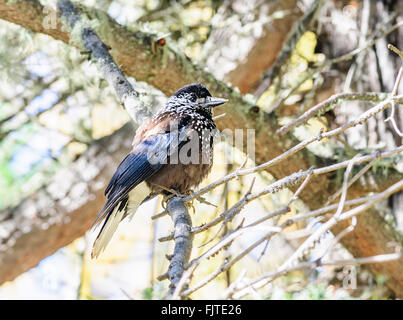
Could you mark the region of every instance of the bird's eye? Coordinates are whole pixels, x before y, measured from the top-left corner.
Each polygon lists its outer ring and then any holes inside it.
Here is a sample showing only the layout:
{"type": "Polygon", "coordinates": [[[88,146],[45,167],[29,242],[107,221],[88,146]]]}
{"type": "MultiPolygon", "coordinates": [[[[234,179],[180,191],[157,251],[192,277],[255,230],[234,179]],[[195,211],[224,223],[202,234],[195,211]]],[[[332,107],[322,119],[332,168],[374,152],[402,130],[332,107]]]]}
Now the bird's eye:
{"type": "Polygon", "coordinates": [[[192,93],[189,98],[191,100],[189,101],[196,102],[197,100],[197,96],[193,93],[192,93]]]}

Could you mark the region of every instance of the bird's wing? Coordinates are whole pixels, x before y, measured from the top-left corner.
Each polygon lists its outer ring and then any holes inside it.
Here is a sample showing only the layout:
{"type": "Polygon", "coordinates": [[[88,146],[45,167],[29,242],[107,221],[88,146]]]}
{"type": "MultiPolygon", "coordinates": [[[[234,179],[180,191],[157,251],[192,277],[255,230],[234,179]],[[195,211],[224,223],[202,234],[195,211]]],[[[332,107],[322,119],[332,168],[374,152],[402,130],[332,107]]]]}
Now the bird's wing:
{"type": "Polygon", "coordinates": [[[124,159],[118,167],[105,190],[105,194],[108,199],[104,206],[99,212],[97,217],[93,225],[104,219],[119,202],[123,200],[132,189],[145,180],[157,172],[167,160],[168,156],[177,149],[178,145],[187,137],[183,133],[187,129],[184,127],[174,131],[164,132],[163,126],[161,130],[151,135],[146,135],[142,141],[135,145],[133,149],[124,159]]]}
{"type": "MultiPolygon", "coordinates": [[[[96,226],[105,221],[94,244],[93,256],[97,256],[105,247],[111,238],[119,223],[124,216],[125,211],[130,204],[129,193],[138,186],[141,189],[139,185],[158,171],[167,161],[168,156],[177,149],[179,144],[186,138],[186,134],[182,134],[188,129],[184,127],[173,130],[169,129],[169,119],[160,123],[158,131],[154,127],[149,134],[141,132],[142,140],[137,142],[132,150],[120,164],[105,190],[107,201],[98,214],[92,226],[96,226]]],[[[133,194],[134,197],[145,197],[142,199],[135,199],[136,204],[136,208],[147,195],[133,194]]]]}

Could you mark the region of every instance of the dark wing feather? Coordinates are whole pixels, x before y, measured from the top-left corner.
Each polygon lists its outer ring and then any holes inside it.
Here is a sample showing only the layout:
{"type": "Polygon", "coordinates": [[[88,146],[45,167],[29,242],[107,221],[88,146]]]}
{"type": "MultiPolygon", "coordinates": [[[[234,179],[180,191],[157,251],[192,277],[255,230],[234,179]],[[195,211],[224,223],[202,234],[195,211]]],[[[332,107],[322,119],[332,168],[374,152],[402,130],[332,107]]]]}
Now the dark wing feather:
{"type": "Polygon", "coordinates": [[[186,127],[182,127],[180,131],[159,133],[148,137],[135,146],[131,153],[126,156],[117,169],[110,181],[105,191],[108,200],[99,212],[93,224],[93,226],[106,218],[107,219],[112,212],[116,205],[126,199],[128,193],[139,184],[150,177],[158,171],[167,160],[168,156],[177,149],[180,142],[185,139],[186,135],[182,134],[186,127]]]}

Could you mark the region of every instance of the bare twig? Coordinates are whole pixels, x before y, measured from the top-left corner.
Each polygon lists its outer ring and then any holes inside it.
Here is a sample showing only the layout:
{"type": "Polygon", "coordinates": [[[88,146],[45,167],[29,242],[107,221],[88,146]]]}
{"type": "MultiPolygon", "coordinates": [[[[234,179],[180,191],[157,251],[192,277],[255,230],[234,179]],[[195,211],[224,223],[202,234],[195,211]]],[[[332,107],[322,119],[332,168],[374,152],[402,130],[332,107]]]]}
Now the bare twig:
{"type": "Polygon", "coordinates": [[[326,110],[332,109],[336,107],[344,101],[353,101],[360,100],[358,101],[380,102],[386,99],[389,95],[388,93],[368,92],[362,93],[342,93],[336,94],[325,100],[313,107],[308,110],[303,114],[299,117],[288,124],[275,131],[280,134],[284,134],[288,132],[298,126],[304,123],[314,116],[326,110]]]}
{"type": "MultiPolygon", "coordinates": [[[[338,220],[332,218],[329,220],[310,236],[285,263],[281,266],[276,274],[279,276],[284,274],[294,269],[293,260],[297,257],[306,249],[311,246],[313,241],[319,236],[328,230],[336,223],[339,221],[351,218],[364,211],[378,202],[403,189],[403,181],[400,181],[383,192],[370,197],[369,196],[367,202],[342,214],[338,220]]],[[[270,231],[237,256],[234,260],[227,262],[218,269],[203,280],[198,284],[184,292],[184,294],[193,292],[210,281],[225,269],[231,266],[258,245],[273,235],[273,231],[270,231]]],[[[362,258],[368,260],[361,260],[357,259],[358,263],[373,261],[366,258],[362,258]]],[[[283,229],[290,224],[286,221],[279,229],[283,229]]],[[[398,258],[395,254],[393,259],[400,259],[400,252],[398,258]]],[[[255,283],[254,279],[251,284],[255,283]]],[[[256,283],[260,281],[256,279],[256,283]]],[[[268,282],[267,280],[262,286],[268,282]]],[[[271,277],[269,281],[273,280],[271,277]]]]}
{"type": "MultiPolygon", "coordinates": [[[[223,177],[203,188],[184,198],[183,201],[189,201],[201,195],[206,193],[220,185],[240,176],[244,176],[261,171],[279,162],[280,160],[290,156],[310,143],[321,139],[321,135],[304,141],[275,158],[265,163],[255,167],[237,171],[223,177]]],[[[304,179],[310,170],[298,172],[275,182],[260,192],[261,193],[268,193],[272,190],[284,188],[291,183],[297,183],[300,179],[304,179]]],[[[403,151],[403,147],[401,146],[392,150],[381,153],[375,152],[371,154],[356,158],[353,160],[353,164],[357,164],[370,161],[380,157],[382,158],[391,156],[402,151],[403,151]]],[[[313,175],[318,175],[330,172],[347,167],[350,160],[346,160],[326,167],[314,169],[313,171],[313,175]]],[[[328,137],[332,135],[332,130],[326,133],[328,137]]],[[[256,198],[256,195],[252,196],[256,198]]]]}
{"type": "MultiPolygon", "coordinates": [[[[213,237],[202,245],[203,246],[213,241],[223,229],[227,224],[227,223],[231,221],[235,215],[241,211],[245,205],[249,202],[248,197],[251,193],[253,186],[255,182],[255,177],[254,177],[249,188],[245,194],[240,201],[237,202],[231,209],[227,209],[220,217],[222,216],[223,217],[222,222],[222,224],[220,228],[213,237]]],[[[207,229],[205,224],[201,229],[205,230],[206,229],[207,229]]],[[[209,227],[213,225],[211,223],[209,227]]],[[[217,219],[215,219],[216,223],[217,219]]],[[[201,232],[201,230],[198,231],[201,232]]]]}
{"type": "MultiPolygon", "coordinates": [[[[313,171],[313,167],[311,167],[308,172],[308,174],[303,182],[298,188],[296,191],[288,201],[283,210],[287,212],[291,211],[290,206],[293,201],[297,200],[299,195],[311,179],[313,171]]],[[[264,249],[262,250],[258,259],[259,262],[264,255],[267,249],[270,242],[270,237],[266,242],[264,249]]],[[[280,218],[280,214],[278,214],[274,222],[272,224],[277,225],[280,218]]],[[[267,216],[262,218],[255,222],[255,224],[263,222],[265,218],[269,219],[269,217],[267,216]]],[[[273,215],[272,213],[270,219],[273,215]]]]}
{"type": "Polygon", "coordinates": [[[389,49],[396,53],[397,54],[403,59],[403,52],[401,51],[397,48],[391,44],[388,44],[388,49],[389,49]]]}
{"type": "Polygon", "coordinates": [[[323,258],[328,252],[332,251],[332,250],[337,243],[345,236],[349,233],[353,231],[357,223],[357,218],[354,216],[350,225],[345,229],[340,232],[336,237],[332,239],[331,243],[329,245],[323,253],[317,260],[319,260],[323,258]]]}
{"type": "MultiPolygon", "coordinates": [[[[383,192],[367,198],[365,203],[340,215],[337,220],[334,216],[325,223],[314,232],[280,268],[279,270],[287,270],[293,267],[294,263],[294,260],[298,259],[305,250],[310,248],[321,235],[335,225],[339,221],[349,219],[366,210],[378,202],[403,189],[403,181],[400,181],[383,192]]],[[[269,228],[267,233],[244,250],[231,260],[230,261],[226,261],[218,268],[208,276],[192,287],[183,291],[183,296],[186,296],[194,292],[202,287],[218,276],[218,275],[232,267],[234,264],[240,260],[256,247],[277,233],[281,232],[286,227],[290,225],[290,220],[288,220],[281,225],[282,226],[269,228]]],[[[236,238],[242,234],[247,230],[252,230],[256,228],[255,224],[240,228],[226,236],[219,242],[203,254],[189,263],[188,278],[193,273],[196,267],[200,264],[202,260],[218,252],[222,247],[227,246],[236,238]]]]}
{"type": "Polygon", "coordinates": [[[347,167],[344,176],[342,189],[341,198],[339,202],[339,205],[336,212],[334,216],[336,220],[337,219],[338,219],[340,215],[344,208],[344,205],[346,200],[348,185],[348,181],[353,165],[353,164],[352,160],[358,156],[357,154],[350,162],[347,167]]]}
{"type": "MultiPolygon", "coordinates": [[[[259,191],[255,193],[251,193],[246,195],[239,201],[230,208],[222,213],[217,218],[210,222],[201,226],[192,228],[192,233],[199,233],[218,224],[231,215],[231,220],[235,214],[239,213],[244,206],[251,201],[270,193],[275,193],[282,189],[298,183],[305,178],[304,182],[293,196],[296,197],[309,180],[305,180],[309,177],[321,175],[347,167],[349,164],[354,165],[370,161],[378,160],[384,158],[392,156],[403,151],[403,146],[401,146],[392,150],[381,153],[377,152],[364,156],[358,156],[348,160],[325,167],[315,169],[311,168],[305,171],[297,172],[278,180],[259,191]]],[[[234,178],[234,172],[224,177],[193,194],[185,197],[182,201],[189,201],[194,198],[191,196],[202,191],[207,192],[220,184],[228,181],[232,178],[234,178]]],[[[289,211],[287,207],[261,218],[261,222],[265,221],[278,215],[289,211]]],[[[174,239],[174,234],[159,238],[159,242],[168,241],[174,239]]],[[[238,175],[245,175],[241,172],[238,172],[238,175]]],[[[294,200],[290,199],[289,203],[294,200]]],[[[247,173],[253,173],[253,171],[247,173]]]]}
{"type": "Polygon", "coordinates": [[[324,262],[319,260],[311,262],[302,262],[286,269],[280,270],[263,275],[258,278],[248,282],[246,284],[238,283],[239,284],[234,283],[230,289],[225,293],[225,298],[231,297],[238,299],[249,293],[247,289],[251,287],[255,290],[264,286],[268,283],[271,282],[279,277],[287,274],[292,271],[315,268],[321,266],[341,266],[365,264],[376,263],[383,263],[400,259],[402,255],[401,248],[397,246],[394,253],[388,254],[383,254],[367,257],[350,259],[330,261],[324,262]]]}
{"type": "MultiPolygon", "coordinates": [[[[398,54],[402,59],[401,67],[400,68],[396,79],[392,90],[391,95],[392,96],[396,95],[398,91],[400,82],[403,74],[403,54],[400,50],[393,46],[394,45],[388,44],[388,48],[398,54]]],[[[396,133],[402,138],[403,134],[398,127],[394,118],[395,114],[395,108],[396,102],[392,100],[391,107],[391,112],[390,116],[384,121],[386,122],[390,121],[396,133]]]]}
{"type": "MultiPolygon", "coordinates": [[[[347,184],[347,189],[372,167],[378,160],[377,158],[371,161],[355,175],[354,176],[351,180],[349,180],[347,184]]],[[[341,188],[335,193],[331,196],[329,198],[325,205],[326,205],[332,202],[333,201],[342,193],[343,189],[341,188]]]]}
{"type": "Polygon", "coordinates": [[[340,221],[348,219],[354,216],[371,207],[378,202],[403,189],[403,180],[393,185],[382,193],[380,193],[370,201],[348,211],[338,215],[333,215],[328,221],[323,224],[306,240],[304,242],[292,255],[291,257],[284,262],[280,269],[285,269],[294,264],[299,259],[311,248],[312,248],[322,235],[327,231],[331,229],[334,225],[340,221]]]}

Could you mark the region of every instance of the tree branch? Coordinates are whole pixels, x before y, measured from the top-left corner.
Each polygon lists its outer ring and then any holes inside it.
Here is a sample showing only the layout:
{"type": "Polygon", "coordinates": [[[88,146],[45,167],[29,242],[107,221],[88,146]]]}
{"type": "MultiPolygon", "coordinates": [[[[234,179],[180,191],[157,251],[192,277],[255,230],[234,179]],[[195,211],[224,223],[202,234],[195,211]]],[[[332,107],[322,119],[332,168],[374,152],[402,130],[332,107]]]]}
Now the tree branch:
{"type": "Polygon", "coordinates": [[[170,263],[168,271],[168,277],[171,283],[168,297],[178,296],[186,286],[182,285],[181,287],[178,286],[183,274],[185,265],[188,261],[191,253],[193,235],[191,231],[191,219],[185,204],[181,198],[177,197],[173,197],[167,201],[167,209],[174,223],[174,237],[175,245],[173,255],[169,257],[170,263]]]}
{"type": "Polygon", "coordinates": [[[315,106],[311,108],[299,117],[288,124],[284,126],[277,130],[277,133],[284,134],[288,132],[298,126],[304,123],[314,116],[318,115],[322,112],[330,110],[336,107],[344,101],[368,101],[377,103],[382,101],[388,98],[389,94],[387,93],[369,92],[364,93],[342,93],[336,94],[325,100],[321,102],[315,106]]]}

